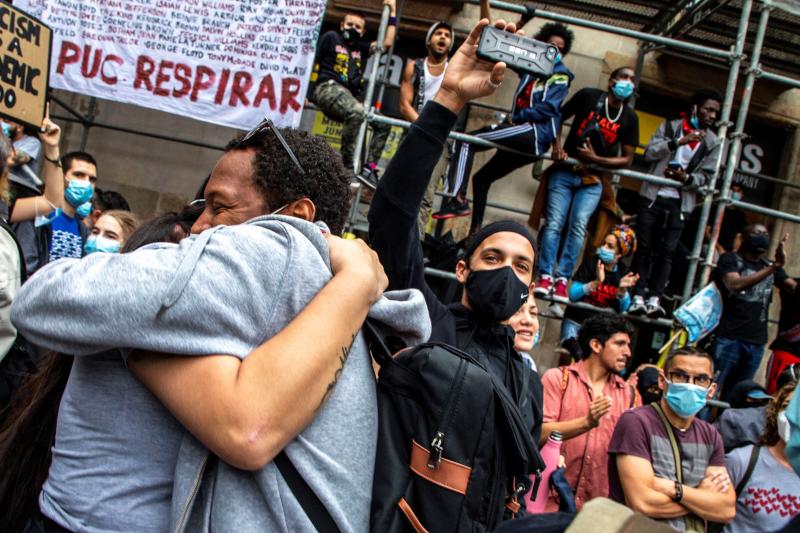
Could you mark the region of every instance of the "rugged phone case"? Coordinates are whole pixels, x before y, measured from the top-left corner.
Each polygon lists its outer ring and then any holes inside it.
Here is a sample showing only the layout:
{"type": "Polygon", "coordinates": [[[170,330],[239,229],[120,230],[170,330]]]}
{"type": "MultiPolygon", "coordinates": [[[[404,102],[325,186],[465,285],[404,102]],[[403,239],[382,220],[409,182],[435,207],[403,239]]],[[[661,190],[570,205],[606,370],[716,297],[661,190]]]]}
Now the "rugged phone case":
{"type": "Polygon", "coordinates": [[[479,58],[495,62],[504,61],[510,69],[519,72],[524,72],[540,78],[547,78],[552,74],[558,51],[555,46],[529,38],[517,35],[491,27],[483,29],[477,52],[479,58]]]}

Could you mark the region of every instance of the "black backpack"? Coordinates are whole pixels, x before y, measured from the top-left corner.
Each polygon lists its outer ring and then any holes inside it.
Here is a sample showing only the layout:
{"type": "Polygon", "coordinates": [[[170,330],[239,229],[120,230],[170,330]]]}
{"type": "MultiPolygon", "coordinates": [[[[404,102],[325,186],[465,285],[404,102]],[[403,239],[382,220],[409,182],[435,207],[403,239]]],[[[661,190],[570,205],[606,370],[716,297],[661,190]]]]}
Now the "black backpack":
{"type": "Polygon", "coordinates": [[[504,384],[472,355],[446,344],[428,343],[404,350],[392,357],[392,339],[383,336],[373,323],[367,322],[364,329],[372,355],[381,367],[378,378],[379,429],[371,511],[371,530],[378,532],[421,531],[490,531],[506,517],[516,515],[522,506],[521,498],[531,487],[529,475],[536,472],[538,481],[544,464],[516,403],[504,384]]]}

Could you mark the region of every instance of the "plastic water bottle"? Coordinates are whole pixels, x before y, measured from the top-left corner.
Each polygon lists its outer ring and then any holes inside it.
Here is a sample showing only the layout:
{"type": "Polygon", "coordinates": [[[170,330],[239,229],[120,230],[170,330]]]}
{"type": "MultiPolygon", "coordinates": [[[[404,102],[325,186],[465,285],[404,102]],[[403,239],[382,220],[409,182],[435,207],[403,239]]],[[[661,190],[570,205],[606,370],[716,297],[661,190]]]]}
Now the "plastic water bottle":
{"type": "MultiPolygon", "coordinates": [[[[557,468],[559,460],[562,441],[562,435],[556,431],[551,432],[547,441],[540,451],[540,454],[545,464],[545,469],[542,475],[534,502],[529,498],[525,498],[526,506],[526,510],[530,513],[536,514],[545,512],[545,508],[549,497],[549,479],[553,471],[557,468]]],[[[535,476],[531,476],[531,480],[535,485],[535,476]]]]}

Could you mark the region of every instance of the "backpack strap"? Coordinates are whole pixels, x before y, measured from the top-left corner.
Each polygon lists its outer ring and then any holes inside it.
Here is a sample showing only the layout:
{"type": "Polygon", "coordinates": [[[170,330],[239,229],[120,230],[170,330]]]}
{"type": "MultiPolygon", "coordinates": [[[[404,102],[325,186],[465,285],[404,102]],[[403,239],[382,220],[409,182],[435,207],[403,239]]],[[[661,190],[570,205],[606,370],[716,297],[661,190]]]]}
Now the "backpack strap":
{"type": "Polygon", "coordinates": [[[757,445],[753,445],[746,470],[742,478],[735,488],[735,492],[738,497],[750,479],[757,464],[761,449],[761,446],[757,445]]]}
{"type": "Polygon", "coordinates": [[[300,475],[284,451],[281,451],[274,459],[273,461],[295,497],[314,526],[315,530],[321,533],[339,533],[339,530],[329,513],[317,496],[300,475]]]}
{"type": "MultiPolygon", "coordinates": [[[[672,450],[674,459],[676,476],[678,483],[683,484],[682,469],[682,458],[680,448],[671,425],[658,402],[654,402],[650,404],[654,409],[658,415],[667,433],[672,450]]],[[[684,520],[687,531],[705,531],[705,526],[700,518],[692,514],[684,516],[684,520]]]]}
{"type": "Polygon", "coordinates": [[[566,390],[568,384],[569,378],[569,370],[568,366],[563,366],[562,369],[562,373],[561,388],[562,392],[566,390]]]}

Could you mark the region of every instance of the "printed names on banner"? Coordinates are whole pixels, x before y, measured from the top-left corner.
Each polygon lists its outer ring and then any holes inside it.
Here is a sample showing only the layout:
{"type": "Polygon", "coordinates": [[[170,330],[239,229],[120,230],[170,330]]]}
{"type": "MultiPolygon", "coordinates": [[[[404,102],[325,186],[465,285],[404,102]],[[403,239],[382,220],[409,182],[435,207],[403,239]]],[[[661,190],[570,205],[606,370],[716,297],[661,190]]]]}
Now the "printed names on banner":
{"type": "Polygon", "coordinates": [[[267,114],[276,124],[287,126],[298,124],[314,56],[320,21],[325,9],[324,0],[19,0],[14,4],[47,22],[53,29],[54,39],[51,85],[86,94],[140,105],[234,127],[249,128],[267,114]]]}

